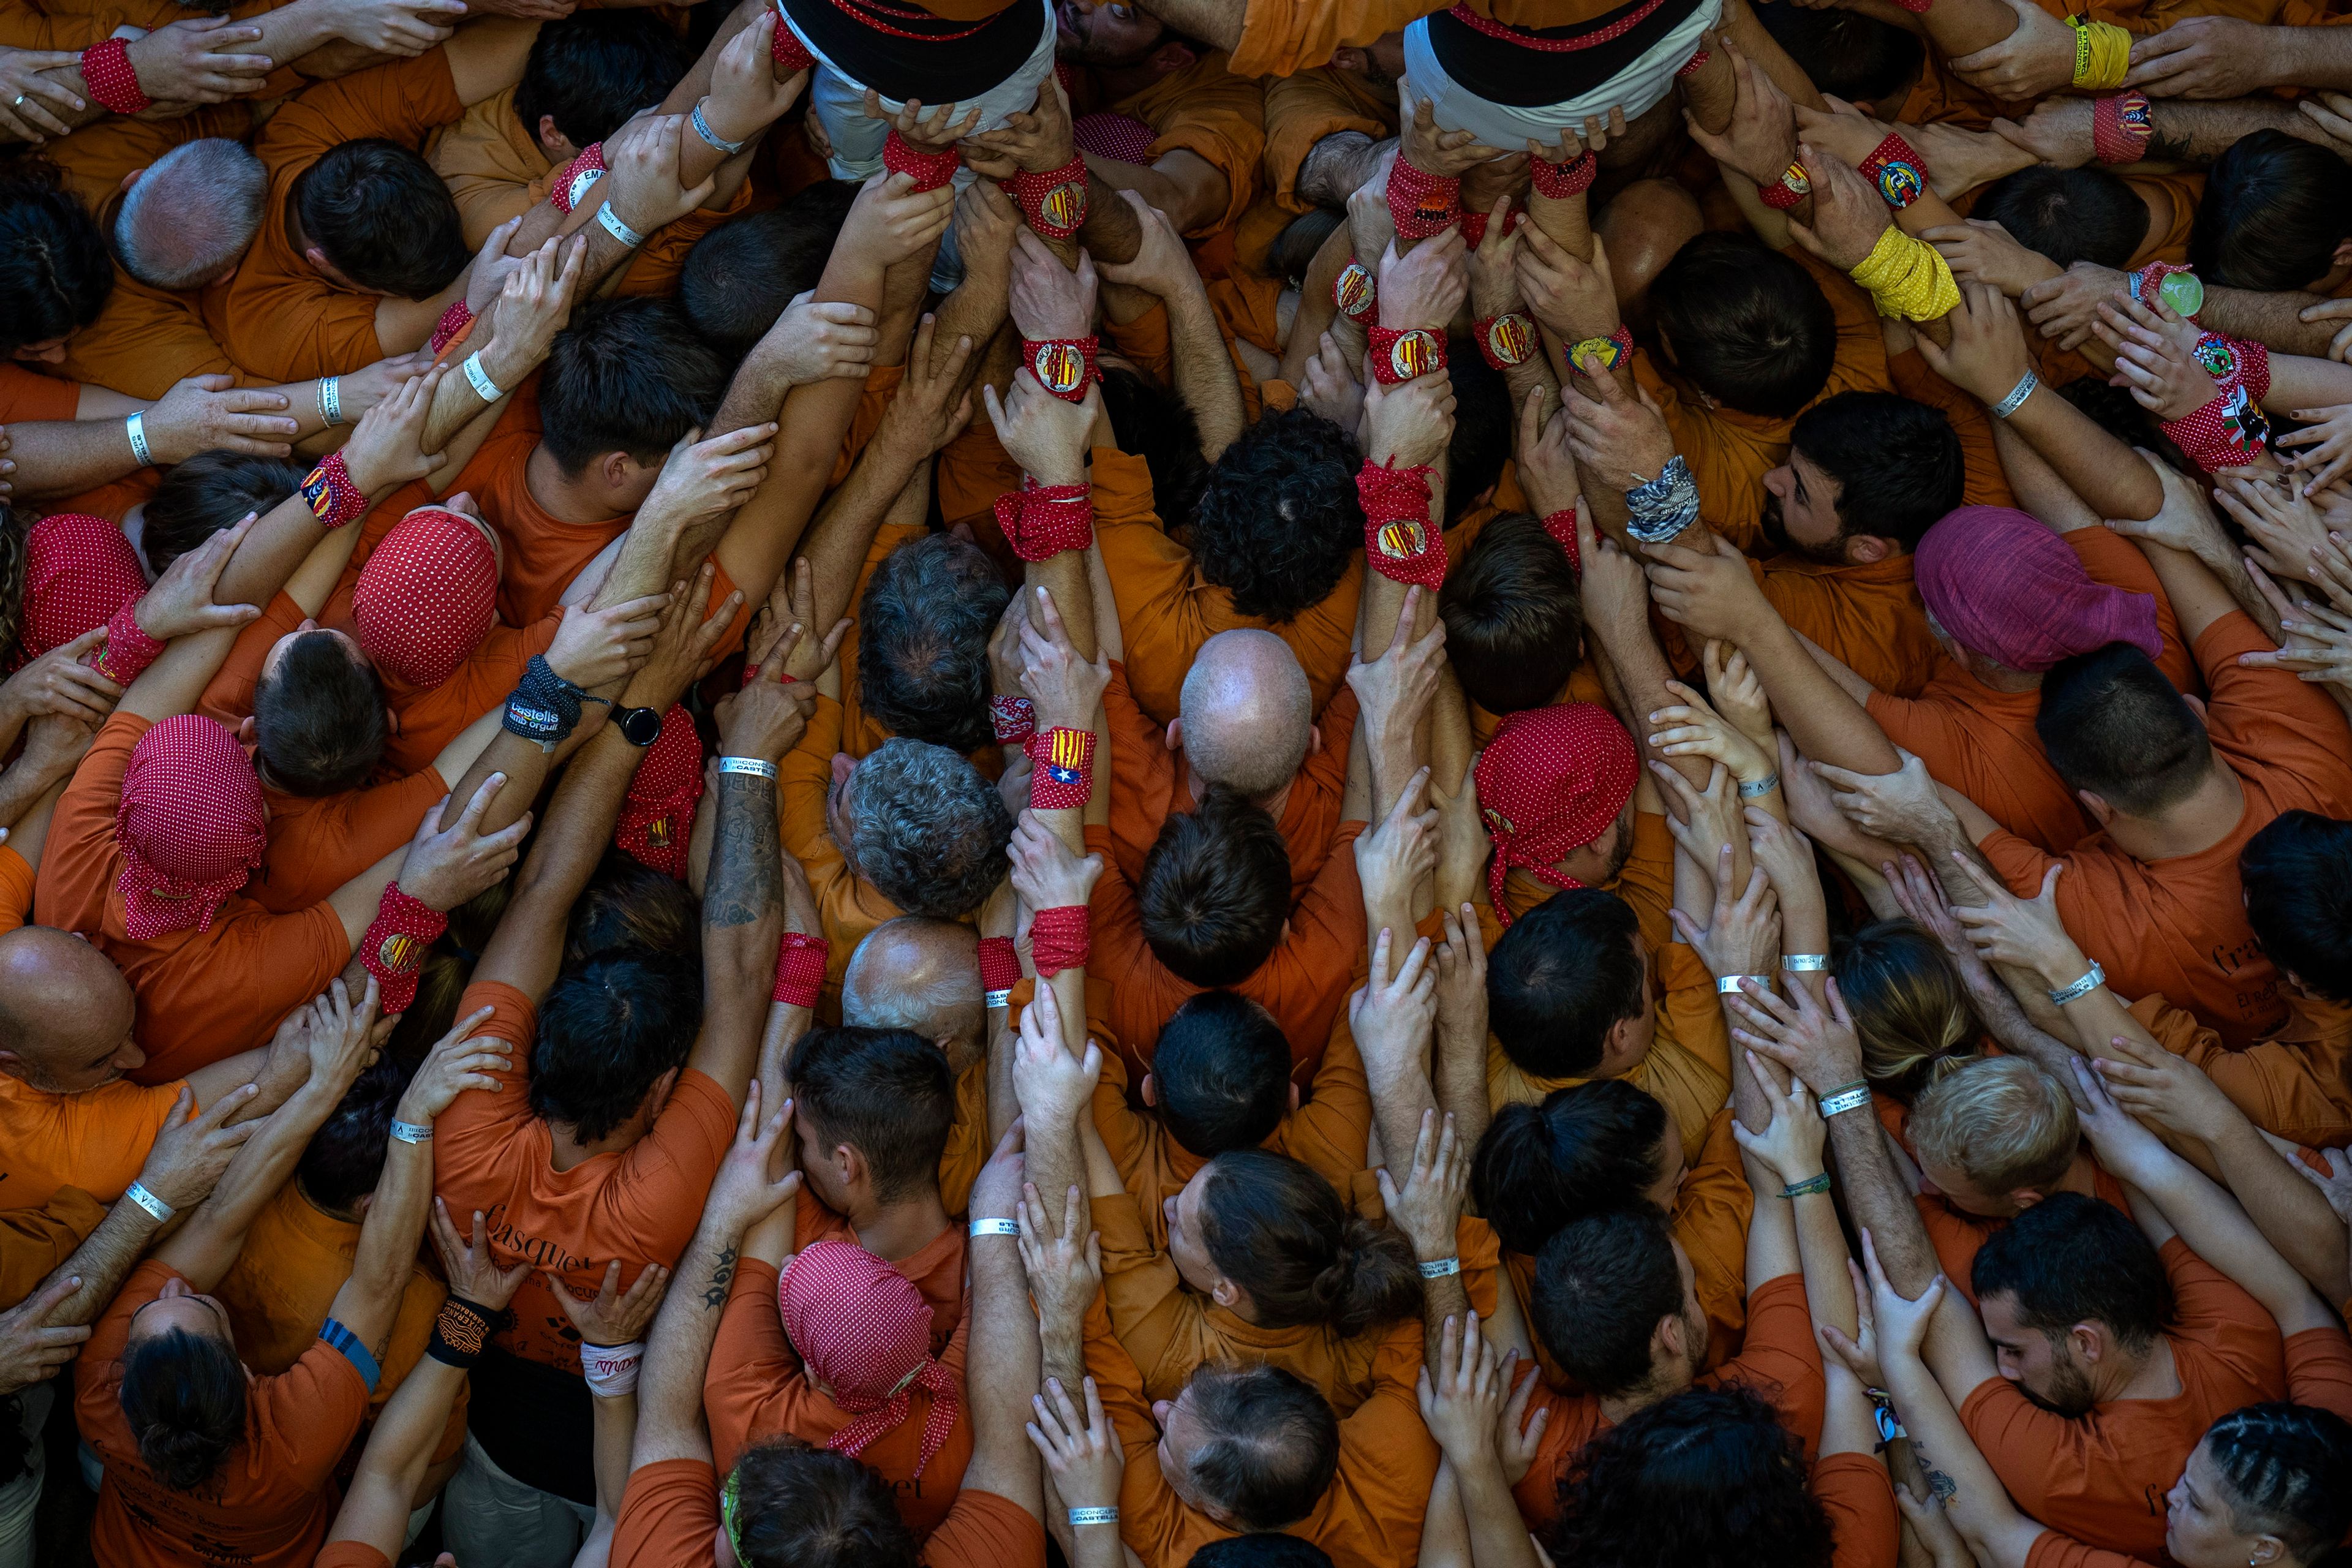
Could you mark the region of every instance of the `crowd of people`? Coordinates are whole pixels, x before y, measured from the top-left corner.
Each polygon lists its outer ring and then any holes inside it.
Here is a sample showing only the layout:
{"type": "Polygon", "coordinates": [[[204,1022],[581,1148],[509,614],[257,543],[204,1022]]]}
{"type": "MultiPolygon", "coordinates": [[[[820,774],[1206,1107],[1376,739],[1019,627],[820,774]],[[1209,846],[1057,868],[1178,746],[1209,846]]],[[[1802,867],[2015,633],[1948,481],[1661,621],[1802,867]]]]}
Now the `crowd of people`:
{"type": "Polygon", "coordinates": [[[2333,0],[4,0],[0,79],[0,1568],[2334,1568],[2352,1519],[2352,26],[2333,0]]]}

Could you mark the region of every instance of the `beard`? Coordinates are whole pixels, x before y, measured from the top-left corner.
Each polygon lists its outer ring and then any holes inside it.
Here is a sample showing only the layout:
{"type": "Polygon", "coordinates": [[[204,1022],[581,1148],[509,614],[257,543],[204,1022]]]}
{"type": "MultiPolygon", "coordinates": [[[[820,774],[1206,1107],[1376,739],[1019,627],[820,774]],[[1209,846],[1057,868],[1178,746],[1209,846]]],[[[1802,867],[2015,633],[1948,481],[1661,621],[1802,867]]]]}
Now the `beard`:
{"type": "Polygon", "coordinates": [[[1792,555],[1821,564],[1838,565],[1846,563],[1843,531],[1831,543],[1825,546],[1811,544],[1796,540],[1787,531],[1780,497],[1767,489],[1759,519],[1759,532],[1778,553],[1792,555]]]}
{"type": "Polygon", "coordinates": [[[2097,1402],[2088,1379],[2080,1369],[2070,1361],[2053,1363],[2051,1392],[2047,1396],[2042,1395],[2021,1381],[2016,1384],[2020,1392],[2032,1404],[2041,1408],[2071,1419],[2088,1415],[2097,1402]]]}

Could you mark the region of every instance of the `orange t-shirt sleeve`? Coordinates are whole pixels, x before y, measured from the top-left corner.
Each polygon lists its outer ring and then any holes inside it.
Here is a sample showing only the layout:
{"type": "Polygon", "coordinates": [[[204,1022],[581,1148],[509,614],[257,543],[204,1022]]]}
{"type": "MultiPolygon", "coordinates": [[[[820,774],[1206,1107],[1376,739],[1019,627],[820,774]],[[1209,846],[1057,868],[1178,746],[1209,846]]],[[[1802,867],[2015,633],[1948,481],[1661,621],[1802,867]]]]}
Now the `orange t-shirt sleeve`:
{"type": "Polygon", "coordinates": [[[705,1404],[714,1463],[727,1469],[753,1440],[787,1429],[786,1384],[799,1383],[800,1363],[783,1331],[777,1304],[779,1271],[764,1261],[746,1258],[740,1266],[722,1312],[705,1376],[705,1404]]]}
{"type": "Polygon", "coordinates": [[[116,870],[115,824],[124,774],[132,749],[150,726],[144,718],[118,711],[105,721],[54,810],[37,880],[34,908],[38,923],[90,936],[100,931],[116,870]]]}
{"type": "Polygon", "coordinates": [[[415,149],[432,128],[461,120],[466,107],[457,93],[445,47],[436,47],[414,58],[375,67],[317,84],[300,92],[273,116],[256,141],[255,151],[272,173],[293,163],[310,163],[344,142],[372,138],[389,140],[415,149]]]}
{"type": "Polygon", "coordinates": [[[12,363],[0,365],[0,425],[31,422],[62,422],[75,419],[81,388],[75,381],[33,372],[12,363]]]}
{"type": "Polygon", "coordinates": [[[1813,1466],[1807,1489],[1831,1519],[1834,1542],[1832,1568],[1894,1568],[1899,1557],[1899,1519],[1885,1466],[1873,1455],[1843,1453],[1824,1457],[1813,1466]]]}
{"type": "Polygon", "coordinates": [[[15,930],[26,924],[30,917],[36,895],[37,877],[35,870],[16,850],[0,845],[0,932],[15,930]]]}
{"type": "Polygon", "coordinates": [[[2081,527],[2063,536],[2093,580],[2155,599],[2158,630],[2162,647],[2157,661],[2159,668],[2178,689],[2194,692],[2200,683],[2200,672],[2181,637],[2177,617],[2148,558],[2136,542],[2102,526],[2081,527]]]}
{"type": "Polygon", "coordinates": [[[631,1472],[611,1543],[610,1568],[716,1568],[715,1539],[720,1525],[719,1475],[710,1462],[703,1459],[667,1459],[641,1465],[631,1472]]]}
{"type": "Polygon", "coordinates": [[[2289,1397],[2294,1403],[2326,1409],[2347,1420],[2352,1420],[2352,1340],[2341,1326],[2331,1324],[2298,1333],[2284,1342],[2289,1397]]]}
{"type": "Polygon", "coordinates": [[[2240,763],[2241,773],[2259,768],[2273,801],[2280,795],[2279,784],[2291,781],[2302,786],[2314,808],[2338,817],[2352,813],[2352,746],[2342,712],[2312,684],[2287,671],[2240,666],[2240,655],[2268,650],[2273,646],[2244,612],[2234,610],[2208,627],[2192,650],[2210,691],[2206,716],[2214,742],[2240,763]]]}
{"type": "Polygon", "coordinates": [[[1445,7],[1445,0],[1248,0],[1239,37],[1227,68],[1241,77],[1289,76],[1328,62],[1340,47],[1364,47],[1424,16],[1445,7]]]}
{"type": "Polygon", "coordinates": [[[947,1516],[924,1544],[920,1560],[923,1568],[1040,1568],[1045,1562],[1045,1531],[1040,1520],[1017,1502],[985,1489],[967,1489],[961,1491],[947,1516]]]}
{"type": "Polygon", "coordinates": [[[1810,1456],[1818,1446],[1826,1396],[1818,1348],[1801,1275],[1789,1273],[1757,1286],[1749,1295],[1748,1329],[1741,1354],[1716,1374],[1724,1381],[1747,1383],[1773,1405],[1783,1425],[1799,1436],[1810,1456]]]}
{"type": "Polygon", "coordinates": [[[71,1255],[106,1216],[107,1208],[89,1194],[74,1187],[62,1187],[42,1207],[0,1209],[0,1311],[15,1306],[31,1293],[49,1273],[71,1255]]]}
{"type": "Polygon", "coordinates": [[[1156,135],[1148,155],[1155,160],[1173,151],[1189,151],[1207,162],[1226,178],[1228,189],[1223,209],[1191,233],[1192,237],[1202,237],[1236,222],[1255,198],[1265,143],[1262,89],[1255,76],[1237,76],[1226,69],[1224,58],[1212,53],[1184,70],[1167,77],[1121,107],[1151,125],[1156,135]]]}

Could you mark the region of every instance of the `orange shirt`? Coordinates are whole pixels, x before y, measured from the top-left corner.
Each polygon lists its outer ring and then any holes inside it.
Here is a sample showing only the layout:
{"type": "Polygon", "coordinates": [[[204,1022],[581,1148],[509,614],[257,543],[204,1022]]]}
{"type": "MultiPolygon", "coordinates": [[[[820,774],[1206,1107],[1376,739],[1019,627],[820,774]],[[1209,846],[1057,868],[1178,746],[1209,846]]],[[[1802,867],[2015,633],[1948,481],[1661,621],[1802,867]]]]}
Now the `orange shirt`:
{"type": "Polygon", "coordinates": [[[56,1094],[34,1089],[18,1078],[0,1073],[0,1149],[6,1152],[0,1168],[0,1207],[37,1209],[49,1204],[61,1190],[81,1189],[107,1205],[115,1202],[134,1180],[183,1086],[176,1082],[148,1088],[123,1079],[73,1094],[56,1094]]]}
{"type": "Polygon", "coordinates": [[[189,1071],[263,1043],[288,1012],[320,994],[348,962],[351,951],[340,915],[324,903],[289,914],[273,914],[242,893],[228,896],[206,929],[170,931],[142,942],[129,938],[116,883],[123,866],[114,833],[126,763],[149,721],[120,711],[109,717],[55,810],[37,881],[36,910],[39,922],[87,935],[122,972],[139,999],[138,1036],[149,1059],[132,1077],[143,1084],[169,1083],[189,1071]]]}
{"type": "MultiPolygon", "coordinates": [[[[1874,692],[1866,705],[1870,715],[1896,744],[1923,757],[1932,776],[1967,795],[2010,832],[2053,853],[2070,849],[2092,834],[2095,825],[2049,762],[2033,726],[2039,709],[2039,689],[2009,692],[1990,688],[1939,650],[1934,676],[1916,699],[1874,692]]],[[[2178,623],[2147,558],[2131,540],[2093,525],[2063,535],[2093,580],[2154,597],[2162,650],[2158,662],[2166,676],[2185,690],[2198,685],[2197,668],[2179,639],[2178,623]]]]}
{"type": "Polygon", "coordinates": [[[185,1563],[233,1563],[257,1568],[310,1568],[341,1500],[332,1470],[364,1415],[369,1393],[360,1373],[340,1350],[315,1339],[285,1373],[248,1377],[244,1434],[206,1483],[190,1493],[167,1489],[150,1474],[120,1403],[125,1350],[133,1314],[179,1275],[152,1258],[133,1271],[84,1346],[76,1367],[76,1417],[82,1436],[104,1463],[104,1478],[90,1533],[92,1554],[100,1563],[142,1568],[185,1563]]]}
{"type": "MultiPolygon", "coordinates": [[[[1945,1277],[1973,1305],[1976,1300],[1972,1276],[1973,1259],[1986,1241],[2008,1225],[2008,1219],[1980,1215],[1955,1207],[1945,1197],[1915,1193],[1915,1204],[1945,1277]]],[[[2125,1189],[2109,1173],[2092,1160],[2093,1194],[2118,1210],[2129,1213],[2125,1189]]]]}
{"type": "Polygon", "coordinates": [[[467,108],[455,122],[436,128],[426,139],[425,158],[448,188],[461,217],[467,247],[477,251],[501,223],[529,211],[547,196],[553,168],[536,138],[525,131],[513,104],[517,88],[509,87],[467,108]]]}
{"type": "Polygon", "coordinates": [[[43,421],[70,421],[75,418],[81,389],[79,384],[71,380],[36,373],[14,361],[0,363],[0,425],[43,421]]]}
{"type": "MultiPolygon", "coordinates": [[[[1268,958],[1231,990],[1264,1006],[1274,1016],[1290,1043],[1295,1067],[1315,1058],[1348,994],[1353,954],[1365,947],[1365,917],[1351,846],[1366,825],[1350,821],[1339,826],[1325,866],[1294,910],[1286,933],[1268,958]]],[[[1181,979],[1161,963],[1146,941],[1135,890],[1117,867],[1109,832],[1091,825],[1086,829],[1087,849],[1105,856],[1106,867],[1091,900],[1095,966],[1110,982],[1107,1017],[1125,1050],[1130,1072],[1147,1071],[1152,1048],[1168,1016],[1203,988],[1181,979]]]]}
{"type": "Polygon", "coordinates": [[[1900,1521],[1885,1465],[1873,1455],[1847,1452],[1824,1457],[1816,1462],[1808,1479],[1808,1491],[1830,1517],[1834,1542],[1832,1568],[1895,1568],[1900,1555],[1900,1521]]]}
{"type": "MultiPolygon", "coordinates": [[[[1635,379],[1659,404],[1701,494],[1703,521],[1745,551],[1759,547],[1759,523],[1766,497],[1762,481],[1767,472],[1787,460],[1791,430],[1802,411],[1783,417],[1751,414],[1716,404],[1644,349],[1636,348],[1633,358],[1635,379]]],[[[1846,391],[1889,389],[1891,384],[1883,335],[1872,298],[1845,277],[1792,244],[1782,253],[1794,258],[1812,276],[1834,311],[1836,349],[1827,382],[1807,407],[1846,391]]]]}
{"type": "Polygon", "coordinates": [[[520,1357],[566,1371],[578,1371],[578,1334],[551,1295],[543,1270],[554,1270],[582,1300],[599,1289],[608,1262],[622,1259],[624,1279],[632,1280],[650,1262],[674,1266],[698,1220],[699,1205],[732,1138],[738,1110],[726,1092],[705,1073],[686,1068],[647,1134],[626,1150],[596,1154],[562,1172],[554,1167],[552,1130],[528,1104],[529,1063],[536,1034],[536,1002],[509,984],[485,981],[469,986],[459,1003],[460,1016],[488,1005],[496,1011],[476,1034],[514,1043],[513,1066],[496,1073],[501,1091],[465,1090],[436,1123],[436,1189],[455,1213],[482,1209],[494,1248],[503,1263],[527,1258],[533,1265],[495,1342],[520,1357]]]}
{"type": "MultiPolygon", "coordinates": [[[[1809,1457],[1818,1444],[1826,1394],[1801,1274],[1790,1273],[1762,1283],[1749,1294],[1748,1335],[1740,1355],[1696,1380],[1702,1387],[1743,1383],[1772,1404],[1783,1424],[1801,1438],[1809,1457]]],[[[1602,1413],[1601,1397],[1589,1393],[1564,1395],[1539,1384],[1529,1407],[1551,1412],[1531,1467],[1513,1491],[1524,1518],[1538,1531],[1556,1518],[1559,1489],[1580,1449],[1612,1425],[1602,1413]]]]}
{"type": "Polygon", "coordinates": [[[1926,613],[1915,584],[1911,555],[1900,552],[1874,563],[1826,564],[1790,553],[1751,564],[1767,598],[1789,625],[1882,690],[1909,698],[1924,689],[1942,651],[1927,629],[1926,613]]]}
{"type": "Polygon", "coordinates": [[[247,886],[247,895],[264,909],[278,913],[294,913],[331,898],[339,888],[411,841],[425,815],[455,786],[429,765],[407,776],[327,796],[298,796],[265,785],[269,816],[265,859],[247,886]]]}
{"type": "Polygon", "coordinates": [[[1398,105],[1373,93],[1360,75],[1321,66],[1287,76],[1268,78],[1264,83],[1265,178],[1271,198],[1290,214],[1304,214],[1313,205],[1298,196],[1296,186],[1300,165],[1316,144],[1327,137],[1346,131],[1360,132],[1377,141],[1396,133],[1398,105]]]}
{"type": "Polygon", "coordinates": [[[1071,109],[1079,115],[1100,106],[1149,125],[1156,135],[1146,155],[1147,164],[1178,149],[1196,153],[1227,177],[1226,206],[1204,224],[1187,231],[1187,237],[1201,238],[1235,222],[1255,199],[1265,143],[1262,90],[1255,74],[1235,75],[1223,51],[1211,51],[1160,79],[1142,90],[1107,107],[1090,72],[1081,72],[1071,109]]]}
{"type": "Polygon", "coordinates": [[[326,153],[346,141],[379,137],[418,149],[430,128],[457,120],[463,112],[443,48],[312,86],[281,106],[255,138],[254,149],[269,175],[264,223],[227,286],[205,291],[201,302],[205,324],[232,358],[254,374],[282,382],[352,371],[385,355],[374,326],[379,296],[334,285],[315,270],[290,241],[286,220],[297,179],[326,153]]]}
{"type": "MultiPolygon", "coordinates": [[[[2232,1047],[2251,1045],[2284,1023],[2285,1009],[2275,968],[2245,921],[2238,862],[2245,842],[2283,811],[2305,807],[2330,816],[2352,816],[2352,742],[2337,707],[2290,672],[2240,668],[2237,656],[2273,647],[2244,613],[2233,611],[2207,629],[2193,651],[2210,690],[2206,719],[2213,752],[2239,778],[2246,808],[2236,828],[2203,852],[2142,863],[2095,833],[2062,858],[2068,868],[2057,887],[2058,910],[2071,934],[2105,967],[2110,986],[2121,997],[2161,994],[2190,1009],[2232,1047]]],[[[2016,836],[1996,830],[1979,846],[2015,894],[2036,894],[2051,857],[2016,836]]]]}
{"type": "MultiPolygon", "coordinates": [[[[783,1329],[779,1311],[779,1271],[761,1260],[746,1258],[738,1270],[720,1321],[705,1382],[705,1404],[710,1421],[714,1461],[730,1469],[745,1447],[782,1434],[821,1447],[856,1418],[812,1384],[783,1329]]],[[[943,1445],[917,1476],[926,1423],[935,1396],[916,1387],[906,1419],[875,1438],[856,1457],[890,1483],[903,1521],[919,1536],[927,1536],[946,1521],[971,1457],[972,1429],[969,1411],[960,1411],[943,1445]]],[[[939,1360],[961,1383],[965,1374],[970,1325],[969,1303],[939,1360]]]]}
{"type": "Polygon", "coordinates": [[[826,973],[817,1009],[821,1022],[839,1019],[842,975],[856,946],[874,928],[903,912],[851,867],[826,824],[825,809],[832,785],[831,762],[842,741],[842,707],[834,699],[819,696],[800,742],[780,764],[778,801],[782,848],[800,861],[815,898],[822,932],[828,943],[826,973]]]}
{"type": "Polygon", "coordinates": [[[2096,1405],[2084,1416],[2071,1418],[2041,1408],[2005,1377],[1990,1377],[1969,1394],[1958,1411],[1970,1435],[2020,1508],[2029,1515],[2088,1544],[2158,1562],[2166,1531],[2166,1494],[2211,1422],[2241,1405],[2284,1397],[2286,1385],[2282,1342],[2276,1323],[2262,1305],[2174,1237],[2160,1253],[2178,1299],[2175,1321],[2165,1330],[2182,1390],[2171,1398],[2117,1400],[2096,1405]]]}
{"type": "Polygon", "coordinates": [[[2352,1086],[2347,1086],[2347,1062],[2352,1056],[2352,1010],[2294,989],[2284,993],[2288,1021],[2269,1039],[2242,1049],[2227,1048],[2217,1033],[2158,994],[2132,1003],[2130,1012],[2167,1048],[2194,1063],[2260,1128],[2306,1148],[2341,1147],[2352,1141],[2352,1086]]]}
{"type": "MultiPolygon", "coordinates": [[[[1148,855],[1169,816],[1198,808],[1179,754],[1167,749],[1164,728],[1146,718],[1130,695],[1124,666],[1115,661],[1104,699],[1113,763],[1110,834],[1117,866],[1130,884],[1140,885],[1148,855]]],[[[1352,689],[1342,689],[1325,708],[1318,721],[1321,746],[1307,756],[1289,786],[1278,824],[1290,853],[1293,903],[1302,900],[1328,859],[1341,816],[1350,741],[1357,718],[1357,701],[1352,689]]]]}
{"type": "MultiPolygon", "coordinates": [[[[336,1296],[352,1273],[362,1228],[359,1221],[341,1219],[319,1208],[290,1179],[255,1219],[238,1257],[214,1292],[227,1310],[240,1355],[249,1368],[265,1376],[291,1370],[316,1341],[336,1296]]],[[[370,1424],[425,1352],[446,1291],[445,1286],[420,1262],[411,1271],[387,1342],[374,1347],[382,1374],[367,1403],[370,1424]]],[[[453,1456],[462,1443],[467,1390],[461,1384],[436,1460],[453,1456]]]]}
{"type": "Polygon", "coordinates": [[[19,853],[0,845],[0,932],[15,930],[26,924],[30,916],[36,894],[37,873],[19,853]]]}
{"type": "MultiPolygon", "coordinates": [[[[611,1545],[612,1568],[716,1568],[716,1535],[721,1528],[718,1473],[709,1461],[670,1458],[638,1467],[631,1474],[611,1545]]],[[[1044,1568],[1046,1535],[1040,1521],[1019,1505],[994,1492],[965,1489],[956,1497],[945,1521],[923,1544],[921,1568],[1044,1568]]],[[[373,1568],[354,1560],[347,1568],[373,1568]]]]}
{"type": "Polygon", "coordinates": [[[386,706],[398,726],[386,741],[382,766],[394,773],[423,773],[458,733],[482,715],[502,706],[520,681],[530,658],[547,653],[560,629],[563,612],[558,609],[522,628],[495,624],[459,669],[438,687],[420,689],[384,675],[386,706]]]}
{"type": "Polygon", "coordinates": [[[58,1190],[43,1206],[0,1208],[0,1310],[13,1307],[33,1292],[52,1271],[65,1261],[106,1216],[106,1206],[84,1192],[69,1187],[58,1190]]]}
{"type": "MultiPolygon", "coordinates": [[[[1414,1386],[1420,1366],[1417,1357],[1410,1369],[1381,1363],[1379,1380],[1367,1399],[1339,1423],[1339,1454],[1334,1481],[1305,1519],[1281,1531],[1318,1544],[1338,1563],[1397,1563],[1413,1562],[1440,1454],[1420,1418],[1414,1386]]],[[[1086,1363],[1127,1455],[1119,1501],[1121,1539],[1151,1568],[1179,1568],[1203,1544],[1235,1533],[1184,1502],[1169,1485],[1157,1458],[1160,1431],[1143,1395],[1141,1373],[1112,1332],[1109,1317],[1098,1295],[1086,1319],[1086,1363]]]]}
{"type": "Polygon", "coordinates": [[[1318,713],[1345,680],[1361,589],[1362,560],[1352,557],[1334,593],[1288,623],[1277,625],[1234,611],[1230,592],[1202,581],[1189,551],[1164,533],[1153,507],[1149,469],[1142,458],[1097,449],[1093,475],[1097,537],[1118,605],[1127,649],[1127,671],[1135,703],[1156,722],[1164,724],[1179,716],[1181,684],[1202,644],[1217,632],[1246,626],[1269,630],[1287,642],[1307,673],[1318,713]]]}

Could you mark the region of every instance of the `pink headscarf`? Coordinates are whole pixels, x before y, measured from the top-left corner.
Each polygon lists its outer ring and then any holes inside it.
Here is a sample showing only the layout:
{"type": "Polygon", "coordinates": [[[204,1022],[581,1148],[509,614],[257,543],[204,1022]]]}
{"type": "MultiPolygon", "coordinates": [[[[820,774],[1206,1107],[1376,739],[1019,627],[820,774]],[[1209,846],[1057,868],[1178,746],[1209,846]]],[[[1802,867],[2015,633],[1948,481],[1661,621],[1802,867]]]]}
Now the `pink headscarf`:
{"type": "Polygon", "coordinates": [[[125,899],[127,935],[142,942],[173,931],[206,929],[225,899],[244,886],[264,853],[268,816],[261,787],[251,763],[231,732],[207,717],[184,713],[158,721],[136,742],[124,773],[117,817],[117,840],[125,862],[116,886],[125,899]]]}
{"type": "Polygon", "coordinates": [[[2074,550],[2032,516],[2014,509],[1972,506],[1953,510],[1927,531],[1914,557],[1914,574],[1922,599],[1936,621],[1963,647],[2014,670],[2042,673],[2062,660],[2119,641],[2130,642],[2154,659],[2161,651],[2154,597],[2093,581],[2074,550]]]}
{"type": "Polygon", "coordinates": [[[914,1475],[918,1477],[949,1436],[962,1405],[959,1379],[928,1353],[934,1315],[914,1284],[885,1260],[846,1240],[832,1239],[812,1244],[791,1261],[779,1285],[779,1309],[786,1332],[814,1378],[830,1389],[835,1404],[856,1418],[829,1437],[826,1447],[855,1457],[877,1438],[908,1418],[911,1387],[920,1386],[932,1395],[914,1475]]]}
{"type": "Polygon", "coordinates": [[[1631,737],[1613,715],[1591,703],[1571,702],[1511,713],[1504,718],[1474,770],[1480,813],[1496,847],[1490,874],[1490,895],[1496,917],[1506,926],[1512,921],[1503,894],[1507,871],[1517,866],[1555,887],[1570,889],[1583,885],[1553,868],[1553,863],[1600,837],[1617,818],[1638,782],[1639,764],[1631,737]]]}

